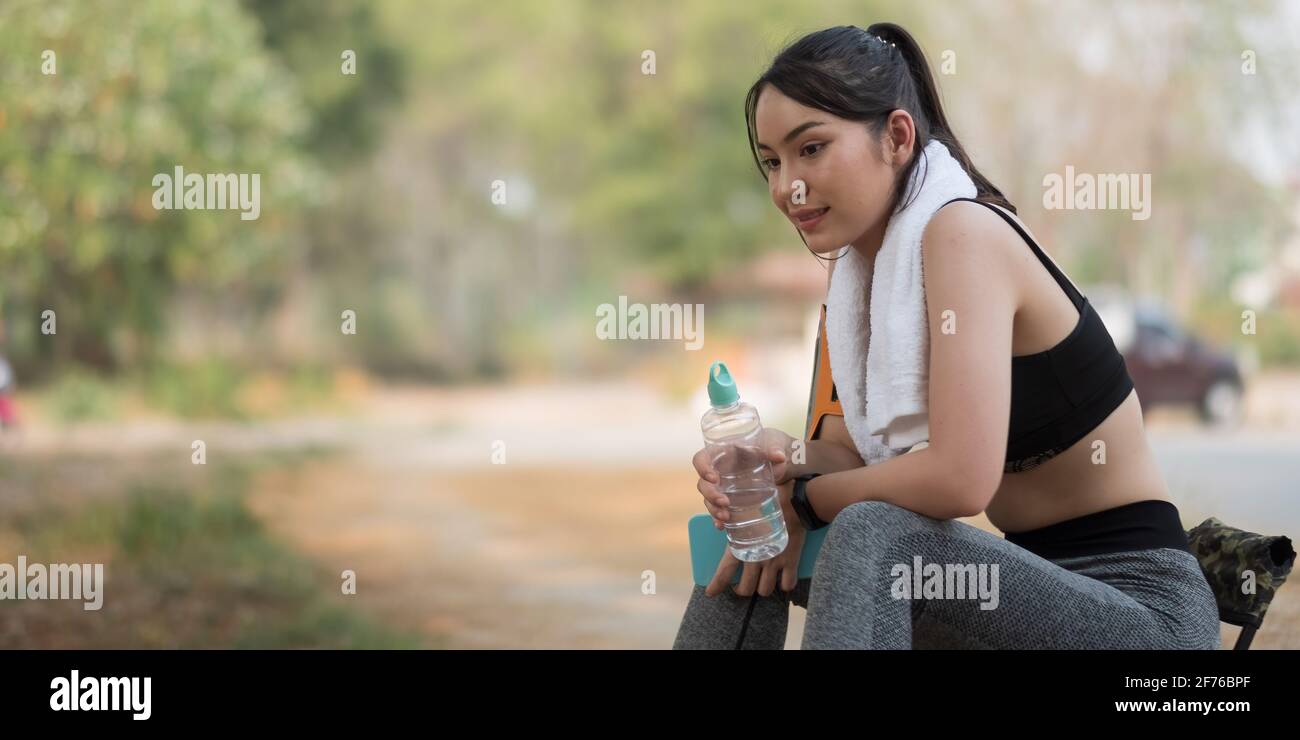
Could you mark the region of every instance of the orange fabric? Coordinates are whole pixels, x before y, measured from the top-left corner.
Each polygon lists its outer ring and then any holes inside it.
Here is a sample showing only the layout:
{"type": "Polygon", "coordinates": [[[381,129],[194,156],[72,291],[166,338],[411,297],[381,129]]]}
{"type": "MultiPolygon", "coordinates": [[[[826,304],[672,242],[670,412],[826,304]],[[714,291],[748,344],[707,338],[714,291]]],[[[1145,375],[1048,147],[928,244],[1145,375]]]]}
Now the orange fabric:
{"type": "Polygon", "coordinates": [[[806,439],[812,440],[818,438],[823,418],[829,414],[843,416],[843,412],[834,384],[831,372],[825,325],[827,311],[824,303],[821,308],[817,341],[814,358],[814,364],[805,434],[806,439]]]}

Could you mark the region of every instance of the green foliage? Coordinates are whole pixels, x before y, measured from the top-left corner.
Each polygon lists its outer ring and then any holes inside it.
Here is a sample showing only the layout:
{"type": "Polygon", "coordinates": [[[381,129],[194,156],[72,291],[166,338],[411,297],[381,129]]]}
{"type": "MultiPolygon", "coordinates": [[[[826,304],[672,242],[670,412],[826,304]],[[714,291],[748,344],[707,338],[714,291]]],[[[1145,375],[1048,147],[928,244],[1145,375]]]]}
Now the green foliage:
{"type": "Polygon", "coordinates": [[[107,382],[94,373],[73,367],[46,390],[50,410],[54,418],[61,422],[113,419],[118,413],[117,395],[111,383],[107,382]]]}
{"type": "Polygon", "coordinates": [[[1190,332],[1214,346],[1254,354],[1262,368],[1293,367],[1300,365],[1300,313],[1281,307],[1255,310],[1255,334],[1242,334],[1244,320],[1242,314],[1247,308],[1224,295],[1208,297],[1197,305],[1188,320],[1190,332]]]}
{"type": "MultiPolygon", "coordinates": [[[[631,264],[652,270],[671,285],[688,287],[702,282],[722,267],[762,252],[776,239],[799,240],[768,201],[768,192],[749,155],[744,132],[743,105],[744,92],[789,35],[818,27],[816,17],[868,24],[881,3],[826,2],[811,17],[807,8],[786,3],[681,3],[668,12],[656,7],[588,2],[565,3],[561,10],[545,5],[497,7],[464,0],[441,3],[439,17],[451,27],[493,29],[493,33],[457,34],[417,48],[427,76],[418,86],[439,112],[434,123],[465,134],[459,142],[487,162],[528,171],[541,198],[538,209],[560,208],[583,251],[584,270],[608,276],[631,264]],[[655,74],[643,74],[644,50],[654,51],[655,74]]],[[[464,209],[497,227],[500,217],[483,196],[490,177],[459,182],[449,197],[460,210],[459,188],[466,188],[464,209]]],[[[395,16],[413,16],[424,3],[415,0],[386,8],[395,16]]],[[[424,28],[412,23],[404,28],[411,43],[424,28]]]]}
{"type": "Polygon", "coordinates": [[[340,592],[337,575],[326,573],[273,537],[244,502],[243,493],[248,484],[248,469],[214,467],[210,483],[192,491],[150,483],[129,485],[124,493],[71,510],[51,505],[18,517],[12,524],[35,553],[95,551],[107,560],[112,574],[102,616],[112,625],[98,628],[101,636],[83,636],[90,647],[120,647],[120,641],[136,646],[194,648],[271,648],[384,649],[420,647],[420,637],[383,626],[329,597],[340,592]],[[94,639],[113,640],[113,644],[94,644],[94,639]]]}
{"type": "Polygon", "coordinates": [[[209,354],[192,362],[167,361],[154,364],[139,374],[134,383],[124,384],[118,391],[126,391],[132,386],[137,387],[144,402],[152,408],[182,418],[222,418],[247,420],[270,417],[289,411],[298,412],[329,400],[334,391],[333,374],[327,367],[313,363],[304,363],[283,371],[256,371],[245,364],[209,354]]]}
{"type": "Polygon", "coordinates": [[[160,363],[150,368],[142,378],[142,386],[148,402],[153,406],[184,418],[218,417],[241,418],[245,415],[239,404],[238,391],[245,374],[233,364],[221,358],[211,356],[192,363],[160,363]]]}
{"type": "Polygon", "coordinates": [[[298,145],[307,114],[292,80],[260,44],[257,23],[233,4],[166,0],[107,0],[103,2],[24,2],[6,9],[0,22],[0,87],[6,91],[0,113],[0,271],[5,277],[0,303],[13,332],[16,354],[109,367],[150,358],[167,323],[168,300],[179,289],[237,290],[257,282],[280,250],[294,213],[309,198],[315,167],[298,145]],[[179,166],[196,173],[260,173],[262,184],[262,215],[258,221],[242,221],[236,211],[154,210],[154,176],[179,166]],[[46,336],[34,332],[41,309],[57,311],[58,335],[46,336]],[[57,75],[41,74],[43,50],[57,54],[57,75]]]}
{"type": "Polygon", "coordinates": [[[371,5],[350,0],[243,0],[243,6],[259,20],[266,46],[293,74],[305,106],[310,110],[307,139],[310,150],[332,161],[351,160],[370,151],[379,140],[385,115],[403,96],[406,72],[401,51],[388,42],[380,30],[371,5]],[[342,75],[343,50],[355,52],[355,74],[342,75]]]}
{"type": "Polygon", "coordinates": [[[1251,339],[1258,338],[1259,358],[1262,367],[1293,367],[1300,366],[1300,315],[1293,311],[1272,310],[1260,313],[1257,317],[1257,335],[1251,339]]]}

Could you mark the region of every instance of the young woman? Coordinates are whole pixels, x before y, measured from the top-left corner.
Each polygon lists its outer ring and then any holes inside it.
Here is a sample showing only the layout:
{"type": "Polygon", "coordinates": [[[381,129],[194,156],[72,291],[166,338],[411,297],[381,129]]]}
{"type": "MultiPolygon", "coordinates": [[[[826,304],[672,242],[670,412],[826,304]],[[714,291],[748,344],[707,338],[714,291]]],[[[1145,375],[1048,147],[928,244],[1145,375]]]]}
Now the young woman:
{"type": "MultiPolygon", "coordinates": [[[[872,265],[891,215],[907,207],[903,193],[922,150],[934,139],[943,143],[973,181],[978,197],[946,203],[930,220],[921,239],[930,346],[929,445],[866,467],[840,417],[826,417],[819,439],[806,443],[803,464],[789,464],[794,437],[774,429],[767,433],[791,544],[774,560],[745,564],[740,584],[729,586],[738,562],[727,552],[710,586],[695,588],[675,640],[675,648],[733,648],[769,648],[783,647],[790,601],[808,608],[803,648],[1219,648],[1218,610],[1147,442],[1137,395],[1114,343],[1084,297],[1036,243],[1009,201],[971,163],[944,116],[929,67],[917,42],[898,25],[882,23],[867,28],[837,27],[807,35],[779,54],[750,90],[745,107],[751,145],[776,207],[793,222],[810,251],[833,258],[847,247],[872,265]],[[998,566],[996,606],[970,598],[898,598],[898,564],[912,565],[917,557],[925,564],[998,566]],[[798,559],[808,526],[829,526],[811,581],[797,579],[798,559]],[[954,520],[984,512],[1005,538],[954,520]],[[959,332],[941,335],[942,312],[951,309],[961,320],[959,332]]],[[[694,457],[700,493],[719,528],[729,515],[704,451],[694,457]]]]}

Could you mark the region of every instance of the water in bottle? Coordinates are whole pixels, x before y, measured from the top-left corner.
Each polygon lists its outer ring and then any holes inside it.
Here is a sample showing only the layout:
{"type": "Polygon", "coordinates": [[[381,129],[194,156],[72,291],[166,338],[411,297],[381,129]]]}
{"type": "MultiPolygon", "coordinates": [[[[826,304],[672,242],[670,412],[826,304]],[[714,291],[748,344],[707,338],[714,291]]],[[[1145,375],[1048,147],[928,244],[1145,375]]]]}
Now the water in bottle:
{"type": "Polygon", "coordinates": [[[705,445],[712,465],[719,478],[717,488],[729,499],[729,517],[724,524],[732,554],[742,562],[762,561],[779,555],[787,546],[788,536],[768,455],[763,445],[763,430],[757,410],[751,405],[740,401],[736,386],[724,362],[714,362],[709,371],[708,393],[712,407],[704,415],[701,422],[705,445]]]}

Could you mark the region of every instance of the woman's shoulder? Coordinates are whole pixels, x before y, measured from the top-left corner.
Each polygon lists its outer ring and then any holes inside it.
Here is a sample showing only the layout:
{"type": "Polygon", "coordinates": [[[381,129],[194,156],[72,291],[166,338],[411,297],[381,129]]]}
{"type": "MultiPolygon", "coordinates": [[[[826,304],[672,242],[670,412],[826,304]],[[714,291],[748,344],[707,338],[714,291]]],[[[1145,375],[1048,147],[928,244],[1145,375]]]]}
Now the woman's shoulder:
{"type": "Polygon", "coordinates": [[[925,233],[959,231],[972,231],[986,235],[1002,235],[1007,224],[1003,216],[1018,221],[1013,214],[995,204],[981,201],[965,200],[955,200],[944,204],[932,215],[926,225],[925,233]]]}
{"type": "Polygon", "coordinates": [[[944,205],[930,218],[923,232],[922,243],[924,252],[933,252],[936,247],[944,251],[953,249],[968,250],[979,255],[981,266],[995,270],[1002,270],[1011,267],[1024,249],[1019,234],[993,209],[999,206],[968,201],[956,201],[944,205]]]}

